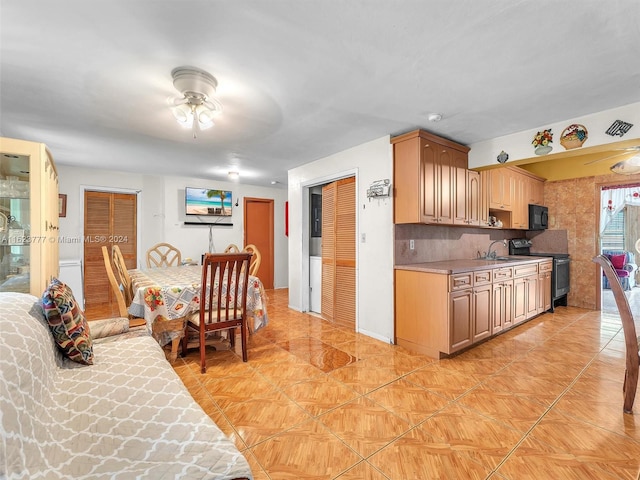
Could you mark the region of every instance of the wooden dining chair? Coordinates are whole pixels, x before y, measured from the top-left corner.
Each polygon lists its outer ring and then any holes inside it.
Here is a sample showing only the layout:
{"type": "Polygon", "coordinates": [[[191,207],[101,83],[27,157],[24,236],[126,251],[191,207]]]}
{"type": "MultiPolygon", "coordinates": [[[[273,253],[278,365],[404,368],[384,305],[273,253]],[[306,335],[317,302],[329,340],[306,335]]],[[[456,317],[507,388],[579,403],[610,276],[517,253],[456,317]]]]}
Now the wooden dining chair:
{"type": "Polygon", "coordinates": [[[161,242],[150,248],[146,253],[146,262],[148,268],[159,267],[180,266],[182,261],[181,256],[181,252],[174,246],[168,243],[161,242]]]}
{"type": "Polygon", "coordinates": [[[259,251],[256,246],[252,244],[247,244],[243,249],[244,252],[248,252],[253,254],[250,267],[250,275],[257,276],[258,271],[261,263],[261,255],[259,251]]]}
{"type": "Polygon", "coordinates": [[[206,372],[205,352],[206,346],[206,335],[212,332],[229,330],[229,339],[231,346],[235,347],[235,330],[239,326],[241,335],[243,361],[247,362],[247,350],[246,346],[248,333],[246,308],[249,270],[251,254],[246,252],[223,254],[206,254],[203,261],[200,303],[200,311],[187,319],[186,333],[182,340],[182,355],[186,355],[190,330],[198,333],[198,342],[202,373],[206,372]]]}
{"type": "Polygon", "coordinates": [[[116,278],[107,246],[102,246],[102,251],[105,267],[110,285],[117,302],[119,316],[125,318],[130,318],[128,311],[128,305],[126,302],[124,295],[116,278]]]}
{"type": "Polygon", "coordinates": [[[118,245],[112,245],[112,251],[113,265],[116,278],[119,281],[126,305],[130,305],[133,300],[133,291],[131,278],[125,263],[124,258],[118,245]]]}
{"type": "Polygon", "coordinates": [[[626,355],[626,364],[623,388],[624,400],[623,409],[624,413],[631,414],[638,383],[640,364],[640,336],[637,336],[634,320],[628,300],[625,294],[621,283],[609,259],[603,255],[599,255],[593,258],[593,261],[599,264],[608,280],[621,318],[624,335],[626,355]]]}
{"type": "Polygon", "coordinates": [[[240,250],[238,246],[234,244],[230,244],[225,248],[224,253],[240,253],[240,250]]]}

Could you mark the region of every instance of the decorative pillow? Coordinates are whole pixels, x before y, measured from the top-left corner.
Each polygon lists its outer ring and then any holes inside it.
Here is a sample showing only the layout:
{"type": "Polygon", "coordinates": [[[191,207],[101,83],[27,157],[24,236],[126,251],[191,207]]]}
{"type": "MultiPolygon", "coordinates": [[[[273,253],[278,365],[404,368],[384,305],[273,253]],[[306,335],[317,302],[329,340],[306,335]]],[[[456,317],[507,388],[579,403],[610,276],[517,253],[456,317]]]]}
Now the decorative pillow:
{"type": "Polygon", "coordinates": [[[55,277],[42,295],[42,304],[48,325],[59,348],[66,357],[76,362],[87,365],[93,365],[93,346],[88,323],[77,303],[70,288],[55,277]]]}
{"type": "Polygon", "coordinates": [[[610,260],[614,268],[618,270],[623,269],[626,259],[626,254],[621,254],[617,255],[610,255],[610,260]]]}

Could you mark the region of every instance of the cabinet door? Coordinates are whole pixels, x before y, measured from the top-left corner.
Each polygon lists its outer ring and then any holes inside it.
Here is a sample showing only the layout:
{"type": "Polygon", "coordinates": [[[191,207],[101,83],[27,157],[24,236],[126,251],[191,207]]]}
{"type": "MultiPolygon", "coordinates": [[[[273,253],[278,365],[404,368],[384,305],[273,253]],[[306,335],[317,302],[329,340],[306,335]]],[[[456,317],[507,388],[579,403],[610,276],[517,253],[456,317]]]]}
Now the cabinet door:
{"type": "Polygon", "coordinates": [[[454,209],[454,224],[463,225],[467,225],[470,213],[468,209],[469,205],[467,198],[468,196],[468,170],[463,168],[455,167],[454,170],[454,176],[455,182],[453,195],[454,201],[453,205],[454,209]]]}
{"type": "Polygon", "coordinates": [[[533,178],[529,178],[527,183],[527,187],[528,191],[527,200],[529,204],[543,205],[544,203],[543,199],[544,195],[544,182],[533,178]]]}
{"type": "Polygon", "coordinates": [[[450,353],[461,349],[472,344],[472,311],[473,305],[472,301],[473,293],[472,288],[460,291],[451,293],[449,297],[450,308],[449,329],[450,353]]]}
{"type": "Polygon", "coordinates": [[[490,208],[511,211],[513,199],[515,188],[515,180],[510,170],[503,168],[499,168],[490,171],[489,181],[490,185],[489,196],[489,202],[490,208]]]}
{"type": "Polygon", "coordinates": [[[541,313],[547,311],[551,309],[551,272],[544,272],[539,274],[538,281],[538,298],[537,313],[541,313]]]}
{"type": "Polygon", "coordinates": [[[492,335],[513,326],[513,313],[514,309],[513,304],[513,281],[511,280],[492,284],[492,335]]]}
{"type": "Polygon", "coordinates": [[[504,322],[503,299],[504,292],[503,291],[503,287],[501,283],[496,283],[492,285],[492,333],[498,333],[504,329],[504,322]]]}
{"type": "Polygon", "coordinates": [[[394,166],[394,223],[399,224],[422,222],[421,209],[423,201],[423,175],[421,162],[424,140],[416,137],[393,144],[394,166]]]}
{"type": "Polygon", "coordinates": [[[492,332],[491,330],[492,324],[492,307],[492,285],[488,284],[480,287],[475,287],[473,293],[473,307],[472,311],[473,325],[473,341],[474,343],[490,336],[492,332]]]}
{"type": "Polygon", "coordinates": [[[442,224],[454,224],[454,189],[456,169],[455,164],[454,150],[449,148],[438,145],[439,149],[436,168],[438,176],[436,183],[438,207],[437,212],[437,223],[442,224]]]}
{"type": "Polygon", "coordinates": [[[489,223],[489,214],[490,180],[490,172],[485,170],[485,171],[480,172],[480,191],[479,198],[480,196],[479,207],[479,224],[482,226],[487,226],[489,223]]]}
{"type": "Polygon", "coordinates": [[[423,142],[420,172],[422,176],[421,182],[423,194],[421,200],[421,214],[423,223],[437,223],[440,209],[440,191],[439,184],[440,172],[439,174],[440,167],[437,163],[437,151],[440,147],[432,142],[423,142]]]}
{"type": "Polygon", "coordinates": [[[514,196],[511,208],[512,208],[512,222],[511,227],[514,229],[528,229],[528,206],[526,180],[525,176],[514,173],[512,175],[514,190],[514,196]]]}
{"type": "MultiPolygon", "coordinates": [[[[466,190],[467,210],[467,224],[477,226],[481,224],[482,213],[481,190],[480,173],[466,169],[467,175],[467,186],[466,190]]],[[[487,216],[488,214],[488,207],[487,209],[487,216]]]]}
{"type": "Polygon", "coordinates": [[[538,314],[538,275],[533,275],[525,278],[526,284],[526,319],[531,318],[538,314]]]}
{"type": "Polygon", "coordinates": [[[503,295],[503,302],[502,306],[503,314],[503,328],[506,329],[512,327],[514,323],[514,282],[511,280],[502,283],[503,295]]]}
{"type": "Polygon", "coordinates": [[[526,303],[527,299],[527,283],[525,277],[515,279],[513,283],[513,325],[518,324],[526,319],[527,305],[526,303]]]}

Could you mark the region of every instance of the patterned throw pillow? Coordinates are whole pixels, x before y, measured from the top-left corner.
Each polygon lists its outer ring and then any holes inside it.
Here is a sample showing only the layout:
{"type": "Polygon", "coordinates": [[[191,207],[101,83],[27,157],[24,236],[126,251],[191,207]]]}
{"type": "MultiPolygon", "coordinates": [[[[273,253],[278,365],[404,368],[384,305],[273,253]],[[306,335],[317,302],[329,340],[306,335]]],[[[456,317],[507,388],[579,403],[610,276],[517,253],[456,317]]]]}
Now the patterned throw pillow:
{"type": "Polygon", "coordinates": [[[87,365],[93,365],[93,346],[88,323],[77,303],[70,288],[55,277],[42,295],[42,304],[48,325],[59,348],[66,357],[76,362],[87,365]]]}

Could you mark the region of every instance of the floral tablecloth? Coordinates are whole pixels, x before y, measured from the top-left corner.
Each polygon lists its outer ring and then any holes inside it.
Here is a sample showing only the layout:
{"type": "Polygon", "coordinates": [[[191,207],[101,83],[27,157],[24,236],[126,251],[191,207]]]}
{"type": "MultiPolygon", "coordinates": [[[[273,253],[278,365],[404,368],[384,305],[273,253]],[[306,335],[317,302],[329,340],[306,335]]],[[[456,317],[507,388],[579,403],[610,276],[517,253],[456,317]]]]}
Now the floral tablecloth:
{"type": "MultiPolygon", "coordinates": [[[[181,318],[199,311],[200,303],[202,266],[179,266],[161,268],[139,269],[130,270],[134,295],[133,301],[129,308],[129,313],[137,317],[144,318],[151,333],[153,322],[160,317],[169,320],[181,318]]],[[[256,277],[250,275],[247,291],[247,311],[249,331],[253,333],[268,324],[266,305],[266,297],[262,282],[256,277]]],[[[163,345],[168,343],[179,333],[169,333],[159,342],[163,345]]],[[[223,294],[227,290],[223,284],[223,294]]]]}

